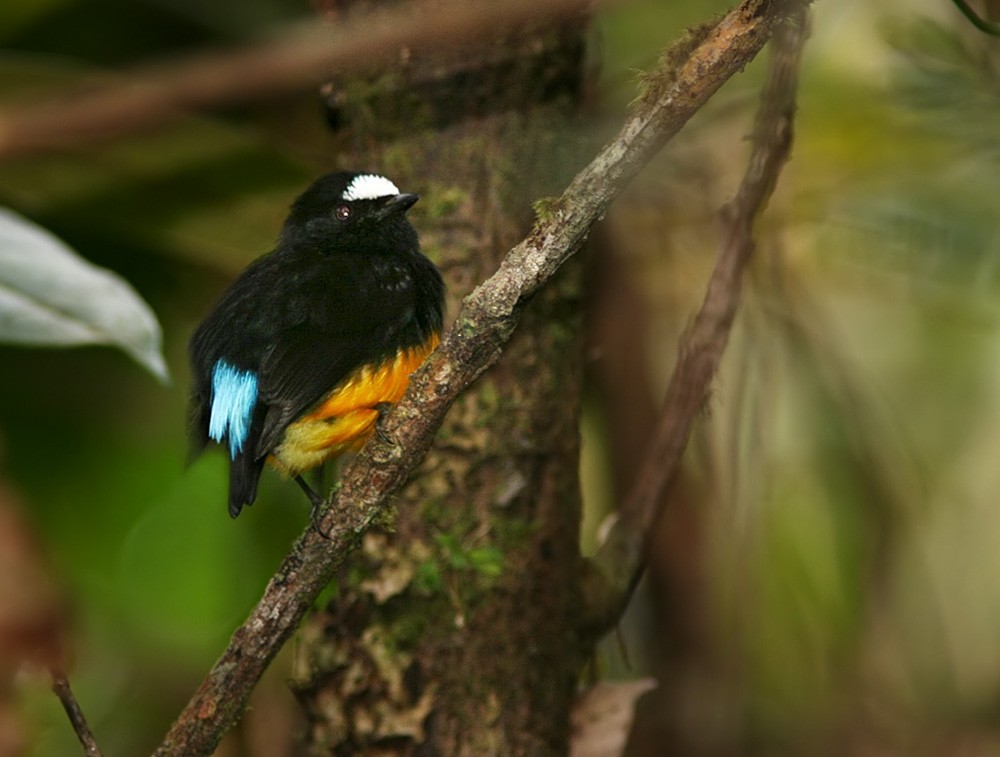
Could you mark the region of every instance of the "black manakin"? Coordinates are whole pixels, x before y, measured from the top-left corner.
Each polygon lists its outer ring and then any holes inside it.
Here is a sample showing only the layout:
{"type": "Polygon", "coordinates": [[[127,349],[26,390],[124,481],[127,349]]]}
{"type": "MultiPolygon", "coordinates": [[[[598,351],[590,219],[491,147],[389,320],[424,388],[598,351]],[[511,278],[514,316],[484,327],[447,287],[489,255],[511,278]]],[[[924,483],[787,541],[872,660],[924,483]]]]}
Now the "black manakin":
{"type": "Polygon", "coordinates": [[[374,430],[381,408],[400,399],[412,373],[440,341],[444,287],[436,267],[420,253],[417,235],[405,215],[418,196],[401,193],[391,181],[375,174],[340,172],[321,177],[293,203],[275,250],[255,261],[232,283],[194,333],[189,348],[193,379],[190,424],[192,451],[196,456],[210,440],[227,446],[230,459],[229,512],[233,518],[254,501],[265,461],[296,480],[316,506],[320,499],[299,474],[342,452],[359,447],[374,430]]]}

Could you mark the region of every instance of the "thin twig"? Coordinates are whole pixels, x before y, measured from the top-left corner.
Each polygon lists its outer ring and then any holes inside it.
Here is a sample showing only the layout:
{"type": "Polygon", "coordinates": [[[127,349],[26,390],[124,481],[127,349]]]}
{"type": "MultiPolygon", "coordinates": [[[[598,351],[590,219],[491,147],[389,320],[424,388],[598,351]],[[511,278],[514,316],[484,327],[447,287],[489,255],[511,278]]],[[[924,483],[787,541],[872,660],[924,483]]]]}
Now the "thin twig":
{"type": "Polygon", "coordinates": [[[807,35],[806,3],[793,7],[774,35],[768,77],[755,121],[750,160],[735,198],[720,209],[721,237],[716,263],[710,278],[702,306],[690,328],[682,338],[677,361],[669,383],[651,444],[646,452],[636,482],[620,508],[616,520],[591,563],[595,569],[585,587],[591,633],[602,634],[617,622],[644,570],[646,542],[666,500],[664,496],[682,458],[692,428],[706,401],[709,385],[718,368],[738,308],[744,272],[754,252],[753,225],[765,207],[791,149],[793,117],[801,52],[807,35]]]}
{"type": "Polygon", "coordinates": [[[63,673],[53,670],[51,674],[52,678],[52,689],[58,697],[83,748],[85,754],[89,757],[101,757],[102,753],[98,746],[81,708],[72,691],[67,677],[63,673]]]}
{"type": "Polygon", "coordinates": [[[965,0],[952,0],[960,11],[976,28],[985,33],[994,36],[1000,36],[1000,23],[994,22],[984,18],[977,13],[965,0]]]}
{"type": "Polygon", "coordinates": [[[0,108],[0,156],[67,148],[161,125],[188,111],[258,100],[286,92],[313,89],[332,74],[375,69],[397,59],[404,49],[409,54],[467,46],[500,28],[528,19],[535,23],[554,22],[593,6],[592,0],[507,0],[503,3],[475,0],[442,4],[436,0],[421,0],[367,13],[335,24],[315,22],[292,27],[270,40],[251,48],[197,54],[178,60],[140,69],[88,90],[49,94],[44,101],[0,108]]]}
{"type": "Polygon", "coordinates": [[[746,0],[712,26],[702,27],[685,40],[681,51],[665,57],[664,69],[646,80],[646,91],[619,133],[573,181],[560,198],[547,204],[547,213],[527,238],[508,253],[499,270],[466,298],[455,322],[436,351],[414,375],[404,398],[385,419],[383,433],[372,438],[345,469],[331,506],[320,522],[330,539],[323,539],[311,527],[302,535],[267,586],[263,596],[193,696],[157,751],[158,755],[209,754],[239,717],[257,680],[370,523],[382,513],[389,500],[425,454],[444,415],[458,394],[495,361],[517,323],[522,306],[584,242],[591,226],[653,154],[687,122],[728,78],[742,69],[765,44],[789,4],[802,5],[807,0],[746,0]]]}

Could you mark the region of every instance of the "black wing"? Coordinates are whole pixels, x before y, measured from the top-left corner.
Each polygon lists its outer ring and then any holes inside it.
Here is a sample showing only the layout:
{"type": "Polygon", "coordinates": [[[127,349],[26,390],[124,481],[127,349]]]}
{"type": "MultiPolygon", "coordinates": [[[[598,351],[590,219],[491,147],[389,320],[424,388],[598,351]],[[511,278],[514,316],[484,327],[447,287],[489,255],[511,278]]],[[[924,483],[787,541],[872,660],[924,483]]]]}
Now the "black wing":
{"type": "MultiPolygon", "coordinates": [[[[273,253],[256,260],[227,289],[193,335],[189,347],[193,377],[189,421],[189,461],[197,456],[209,441],[209,423],[212,399],[212,373],[217,362],[222,358],[237,369],[257,372],[264,357],[280,334],[283,327],[284,310],[282,305],[287,285],[281,274],[285,267],[282,259],[273,253]]],[[[248,437],[240,451],[231,457],[228,507],[230,515],[235,518],[245,504],[251,504],[255,499],[263,462],[255,457],[253,450],[263,424],[266,408],[258,401],[252,411],[248,437]]]]}
{"type": "Polygon", "coordinates": [[[255,261],[231,284],[193,334],[189,346],[192,380],[189,419],[189,460],[197,456],[209,441],[208,429],[212,398],[212,372],[217,362],[222,358],[238,369],[257,371],[261,362],[282,329],[279,304],[282,298],[280,279],[281,263],[273,253],[255,261]]]}

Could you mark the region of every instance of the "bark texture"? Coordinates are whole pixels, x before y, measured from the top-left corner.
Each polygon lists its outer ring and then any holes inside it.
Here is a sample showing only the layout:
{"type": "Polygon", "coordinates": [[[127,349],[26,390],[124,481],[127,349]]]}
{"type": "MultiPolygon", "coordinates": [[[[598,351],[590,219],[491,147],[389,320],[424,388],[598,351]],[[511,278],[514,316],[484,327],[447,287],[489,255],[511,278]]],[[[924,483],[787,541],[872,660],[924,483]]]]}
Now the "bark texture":
{"type": "MultiPolygon", "coordinates": [[[[294,686],[310,717],[309,748],[313,754],[538,755],[566,753],[569,713],[583,648],[575,637],[579,561],[578,419],[581,369],[580,263],[574,261],[526,306],[519,326],[500,361],[455,402],[422,465],[397,498],[393,522],[366,532],[360,548],[339,572],[333,598],[304,625],[294,686]]],[[[568,31],[518,31],[492,45],[484,60],[503,62],[451,61],[442,74],[419,67],[369,83],[345,82],[333,97],[335,123],[352,145],[395,136],[381,148],[377,166],[401,186],[422,194],[415,217],[425,251],[439,264],[447,281],[451,315],[475,283],[491,275],[507,251],[529,232],[534,217],[530,201],[563,187],[577,166],[564,157],[579,150],[569,115],[581,76],[582,23],[568,31]],[[423,117],[430,121],[427,133],[413,135],[406,126],[423,117]],[[391,94],[401,76],[411,99],[401,102],[391,94]],[[456,90],[455,75],[467,84],[456,90]]],[[[371,161],[372,153],[347,149],[342,161],[371,161]]]]}

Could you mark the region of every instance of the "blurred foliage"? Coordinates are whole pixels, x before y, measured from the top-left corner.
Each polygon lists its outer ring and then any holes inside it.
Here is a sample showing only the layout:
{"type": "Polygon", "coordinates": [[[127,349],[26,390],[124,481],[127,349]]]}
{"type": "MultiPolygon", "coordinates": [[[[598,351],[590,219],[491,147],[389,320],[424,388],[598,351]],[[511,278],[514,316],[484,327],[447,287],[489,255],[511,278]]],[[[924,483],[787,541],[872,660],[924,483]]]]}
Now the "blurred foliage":
{"type": "MultiPolygon", "coordinates": [[[[997,282],[1000,229],[996,127],[1000,113],[996,43],[973,31],[945,0],[819,3],[803,77],[795,154],[762,227],[761,255],[705,423],[690,451],[691,496],[708,535],[699,564],[710,623],[703,632],[717,686],[696,688],[680,707],[661,714],[707,733],[718,726],[721,708],[773,753],[840,752],[941,753],[968,732],[985,754],[1000,747],[992,706],[1000,695],[1000,595],[995,545],[1000,527],[996,455],[1000,417],[997,282]]],[[[163,389],[120,354],[97,347],[56,353],[0,346],[0,429],[3,475],[21,495],[76,606],[76,690],[108,755],[148,753],[254,600],[291,540],[307,524],[307,506],[297,489],[267,475],[259,504],[232,523],[224,510],[224,459],[210,453],[185,469],[186,339],[212,299],[238,269],[270,247],[289,201],[312,176],[337,166],[337,139],[324,130],[317,96],[306,94],[181,121],[161,130],[63,152],[0,162],[0,203],[16,209],[132,283],[160,317],[174,385],[163,389]]],[[[715,246],[714,211],[734,192],[760,68],[756,64],[726,87],[622,200],[609,223],[651,306],[650,371],[660,388],[669,372],[677,338],[697,304],[715,246]]],[[[207,4],[190,0],[4,0],[0,10],[0,106],[98,80],[138,63],[265,36],[278,22],[311,12],[303,2],[260,0],[207,4]]],[[[729,4],[643,0],[603,10],[595,25],[594,58],[608,92],[593,128],[605,132],[634,94],[635,69],[651,65],[666,42],[729,4]]],[[[77,747],[57,703],[41,682],[26,696],[25,713],[37,755],[72,754],[77,747]]],[[[651,591],[622,624],[638,676],[655,667],[666,635],[656,623],[657,595],[651,591]]],[[[589,524],[609,508],[599,412],[585,417],[589,524]]],[[[480,572],[493,571],[497,554],[461,556],[480,572]]]]}
{"type": "MultiPolygon", "coordinates": [[[[723,754],[753,746],[769,754],[995,754],[1000,745],[993,707],[1000,693],[1000,661],[995,642],[1000,613],[995,544],[1000,533],[995,457],[1000,437],[997,282],[1000,229],[996,127],[1000,95],[997,42],[978,33],[944,3],[818,4],[801,86],[794,155],[762,224],[759,257],[719,379],[656,549],[706,540],[707,550],[688,560],[654,554],[646,604],[635,603],[624,623],[631,661],[662,676],[649,741],[672,754],[704,753],[706,733],[723,754]],[[681,511],[700,513],[703,523],[692,528],[681,511]],[[694,605],[678,585],[693,587],[694,605]]],[[[642,288],[656,307],[650,343],[654,372],[664,386],[677,340],[700,301],[716,243],[714,213],[734,190],[746,156],[737,146],[749,123],[754,70],[729,84],[621,201],[611,220],[624,256],[635,263],[642,288]]],[[[592,445],[583,464],[588,491],[606,497],[608,488],[592,445]]],[[[635,677],[612,643],[603,650],[612,673],[635,677]]]]}

